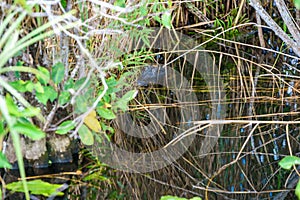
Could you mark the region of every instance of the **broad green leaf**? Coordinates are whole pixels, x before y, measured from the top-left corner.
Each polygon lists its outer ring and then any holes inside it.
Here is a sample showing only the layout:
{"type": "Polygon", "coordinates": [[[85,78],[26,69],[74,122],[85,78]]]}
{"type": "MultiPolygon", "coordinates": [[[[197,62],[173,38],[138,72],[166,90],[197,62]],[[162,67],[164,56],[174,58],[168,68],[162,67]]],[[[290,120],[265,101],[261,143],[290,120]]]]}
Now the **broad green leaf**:
{"type": "Polygon", "coordinates": [[[44,87],[40,84],[42,83],[38,82],[34,84],[34,88],[36,92],[43,93],[44,93],[44,87]]]}
{"type": "Polygon", "coordinates": [[[80,95],[76,97],[75,106],[75,113],[82,113],[86,112],[89,106],[87,97],[83,95],[80,95]]]}
{"type": "Polygon", "coordinates": [[[36,76],[38,80],[41,84],[45,85],[49,82],[50,78],[50,74],[47,68],[46,68],[39,66],[37,67],[38,69],[44,76],[36,75],[36,76]]]}
{"type": "Polygon", "coordinates": [[[42,93],[36,92],[36,97],[39,101],[45,105],[46,105],[48,100],[50,100],[52,102],[56,99],[58,94],[52,86],[45,86],[44,89],[44,93],[42,93]]]}
{"type": "MultiPolygon", "coordinates": [[[[57,192],[58,189],[62,187],[62,185],[58,184],[51,184],[47,182],[45,182],[41,180],[35,180],[31,181],[27,181],[27,185],[30,192],[35,195],[42,195],[48,197],[55,194],[55,195],[60,196],[64,195],[64,193],[62,192],[57,192]]],[[[14,192],[24,192],[23,185],[23,184],[20,180],[19,182],[15,182],[7,184],[6,187],[8,189],[13,191],[14,192]]]]}
{"type": "Polygon", "coordinates": [[[202,198],[198,197],[194,197],[189,200],[202,200],[202,198]]]}
{"type": "Polygon", "coordinates": [[[105,119],[115,119],[116,117],[116,115],[112,112],[113,111],[107,108],[102,107],[98,107],[97,110],[97,114],[98,112],[99,116],[105,119]]]}
{"type": "Polygon", "coordinates": [[[68,79],[64,84],[64,90],[73,89],[74,87],[74,83],[72,79],[68,79]]]}
{"type": "Polygon", "coordinates": [[[117,83],[118,83],[116,79],[113,77],[111,77],[106,80],[107,87],[108,85],[108,89],[106,93],[106,94],[110,94],[118,91],[119,89],[117,87],[117,83]]]}
{"type": "Polygon", "coordinates": [[[188,200],[186,198],[182,198],[174,196],[168,195],[167,196],[163,196],[159,199],[162,200],[188,200]]]}
{"type": "Polygon", "coordinates": [[[33,140],[37,140],[41,139],[45,137],[45,133],[41,130],[29,122],[25,122],[24,119],[22,122],[18,121],[17,124],[16,122],[12,128],[17,132],[25,135],[31,139],[33,140]]]}
{"type": "Polygon", "coordinates": [[[17,80],[19,81],[15,81],[9,82],[9,86],[10,85],[15,89],[20,92],[26,92],[27,90],[26,86],[26,82],[22,80],[17,80]]]}
{"type": "Polygon", "coordinates": [[[93,134],[89,129],[89,127],[88,129],[84,124],[79,128],[78,133],[83,144],[85,145],[89,145],[89,146],[94,144],[94,139],[93,134]]]}
{"type": "Polygon", "coordinates": [[[43,103],[41,104],[46,105],[48,100],[49,100],[49,96],[48,95],[50,94],[46,95],[45,93],[40,93],[36,92],[36,97],[40,103],[43,103]]]}
{"type": "Polygon", "coordinates": [[[133,90],[129,91],[124,95],[121,97],[121,99],[128,102],[136,97],[136,96],[138,92],[137,90],[133,90]]]}
{"type": "Polygon", "coordinates": [[[34,83],[30,81],[26,81],[25,84],[26,91],[32,92],[35,87],[35,84],[34,83]]]}
{"type": "Polygon", "coordinates": [[[163,25],[164,26],[169,29],[171,28],[171,19],[172,21],[171,16],[171,12],[168,11],[166,12],[162,15],[162,21],[161,22],[163,25]]]}
{"type": "Polygon", "coordinates": [[[61,134],[66,134],[70,131],[75,128],[75,124],[72,120],[68,120],[66,121],[65,121],[58,126],[57,129],[55,133],[59,134],[63,135],[61,134]]]}
{"type": "Polygon", "coordinates": [[[298,9],[300,9],[300,0],[294,0],[295,7],[298,9]]]}
{"type": "Polygon", "coordinates": [[[84,121],[85,125],[93,131],[99,133],[101,131],[101,127],[99,121],[97,120],[97,116],[95,111],[93,110],[85,117],[84,121]]]}
{"type": "Polygon", "coordinates": [[[283,158],[279,163],[280,167],[284,168],[285,169],[291,169],[293,165],[299,165],[300,163],[300,158],[295,156],[287,156],[283,158]]]}
{"type": "Polygon", "coordinates": [[[61,83],[61,82],[64,78],[65,69],[63,63],[59,62],[55,64],[52,68],[51,78],[54,83],[57,84],[61,83]]]}
{"type": "Polygon", "coordinates": [[[11,169],[12,167],[10,163],[8,161],[5,155],[0,151],[0,168],[7,168],[11,169]]]}
{"type": "Polygon", "coordinates": [[[49,100],[52,102],[57,98],[58,94],[55,89],[51,86],[48,86],[44,87],[44,89],[45,93],[49,94],[49,100]]]}
{"type": "Polygon", "coordinates": [[[59,105],[63,105],[70,101],[70,93],[67,91],[62,91],[59,96],[58,101],[59,105]]]}
{"type": "Polygon", "coordinates": [[[298,199],[300,199],[300,180],[299,180],[295,189],[295,193],[298,199]]]}
{"type": "Polygon", "coordinates": [[[110,99],[110,94],[109,96],[107,92],[103,97],[104,102],[110,102],[111,98],[110,99]]]}

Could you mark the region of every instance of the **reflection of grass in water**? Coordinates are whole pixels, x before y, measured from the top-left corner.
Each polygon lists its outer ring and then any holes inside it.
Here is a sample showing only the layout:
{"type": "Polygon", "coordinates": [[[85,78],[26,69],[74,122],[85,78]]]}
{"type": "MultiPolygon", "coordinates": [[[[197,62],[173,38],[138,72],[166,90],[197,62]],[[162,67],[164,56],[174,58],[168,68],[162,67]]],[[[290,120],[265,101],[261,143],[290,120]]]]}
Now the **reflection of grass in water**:
{"type": "MultiPolygon", "coordinates": [[[[131,112],[130,113],[134,121],[141,123],[141,125],[148,125],[151,121],[149,111],[149,109],[153,109],[166,108],[166,118],[169,119],[172,114],[176,109],[172,103],[176,101],[175,96],[176,95],[172,95],[172,92],[166,88],[159,85],[152,84],[147,87],[141,88],[137,96],[134,100],[130,102],[130,108],[131,112]]],[[[174,116],[173,117],[172,121],[180,121],[180,115],[178,114],[173,114],[173,115],[177,116],[175,120],[174,116]]],[[[171,123],[170,119],[168,123],[171,123]]]]}

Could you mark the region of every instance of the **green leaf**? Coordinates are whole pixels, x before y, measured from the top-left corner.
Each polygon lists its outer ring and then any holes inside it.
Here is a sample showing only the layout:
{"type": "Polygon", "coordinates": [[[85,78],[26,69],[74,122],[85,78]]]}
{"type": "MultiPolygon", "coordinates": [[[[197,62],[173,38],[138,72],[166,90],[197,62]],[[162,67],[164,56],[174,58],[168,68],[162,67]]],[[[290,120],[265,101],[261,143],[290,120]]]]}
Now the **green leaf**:
{"type": "Polygon", "coordinates": [[[298,199],[300,199],[300,180],[299,180],[295,189],[295,193],[298,199]]]}
{"type": "Polygon", "coordinates": [[[162,200],[188,200],[186,198],[182,198],[174,196],[166,195],[168,196],[163,196],[159,199],[162,200]]]}
{"type": "Polygon", "coordinates": [[[84,181],[90,181],[97,180],[103,181],[107,181],[111,180],[107,177],[103,176],[102,171],[96,171],[98,172],[94,172],[88,175],[83,178],[84,181]]]}
{"type": "Polygon", "coordinates": [[[19,116],[17,117],[33,117],[39,114],[40,112],[40,108],[32,107],[28,107],[30,108],[27,108],[21,111],[19,116]]]}
{"type": "Polygon", "coordinates": [[[34,140],[39,140],[45,137],[46,134],[41,130],[29,122],[27,122],[23,120],[21,123],[20,119],[17,123],[16,122],[12,128],[17,132],[23,134],[27,136],[31,139],[34,140]]]}
{"type": "Polygon", "coordinates": [[[117,110],[115,109],[119,108],[124,112],[128,110],[128,105],[127,107],[128,102],[121,99],[122,100],[119,100],[113,104],[113,110],[117,110]]]}
{"type": "MultiPolygon", "coordinates": [[[[160,200],[187,200],[189,199],[174,196],[168,195],[166,196],[162,196],[160,200]]],[[[194,197],[189,200],[203,200],[199,197],[194,197]]]]}
{"type": "Polygon", "coordinates": [[[64,84],[64,90],[72,89],[74,87],[74,83],[72,79],[68,79],[64,84]]]}
{"type": "Polygon", "coordinates": [[[128,91],[125,95],[123,95],[121,99],[128,102],[135,98],[138,92],[137,90],[130,90],[132,91],[128,91]]]}
{"type": "Polygon", "coordinates": [[[10,114],[16,117],[32,117],[37,115],[40,111],[40,109],[38,108],[32,107],[26,108],[22,110],[19,109],[16,105],[12,98],[8,93],[6,96],[6,101],[7,107],[9,111],[10,114]]]}
{"type": "Polygon", "coordinates": [[[292,168],[293,165],[299,165],[300,163],[300,158],[295,156],[287,156],[283,158],[279,163],[280,167],[285,168],[283,169],[288,169],[288,170],[292,168]]]}
{"type": "Polygon", "coordinates": [[[62,91],[59,96],[58,101],[59,105],[63,105],[66,104],[69,100],[70,102],[70,93],[67,91],[62,91]]]}
{"type": "Polygon", "coordinates": [[[171,12],[168,11],[166,12],[162,15],[162,21],[161,22],[163,25],[164,26],[169,29],[170,29],[172,25],[171,22],[172,18],[171,20],[171,12]]]}
{"type": "Polygon", "coordinates": [[[44,89],[44,93],[42,93],[36,92],[36,97],[39,101],[45,105],[46,105],[48,100],[50,100],[52,102],[57,98],[58,94],[52,86],[45,86],[44,89]]]}
{"type": "Polygon", "coordinates": [[[298,9],[300,9],[300,0],[294,0],[295,7],[298,9]]]}
{"type": "Polygon", "coordinates": [[[67,7],[67,0],[62,0],[60,1],[63,8],[66,9],[67,7]]]}
{"type": "Polygon", "coordinates": [[[116,0],[114,4],[115,6],[119,6],[120,7],[125,8],[126,4],[125,5],[125,0],[116,0]]]}
{"type": "Polygon", "coordinates": [[[89,106],[87,97],[84,95],[80,95],[76,97],[75,106],[75,113],[83,113],[87,111],[88,107],[89,106]]]}
{"type": "Polygon", "coordinates": [[[137,96],[138,91],[136,90],[132,90],[130,91],[129,91],[124,95],[116,102],[115,102],[113,106],[114,106],[114,110],[116,108],[120,108],[124,113],[127,109],[128,111],[128,105],[127,107],[128,102],[135,98],[136,94],[137,96]]]}
{"type": "Polygon", "coordinates": [[[8,161],[5,155],[0,151],[0,168],[7,168],[11,169],[12,167],[10,163],[8,161]]]}
{"type": "Polygon", "coordinates": [[[9,86],[10,85],[15,89],[20,92],[25,92],[27,91],[26,86],[26,82],[22,80],[17,80],[19,81],[15,81],[9,82],[9,86]]]}
{"type": "Polygon", "coordinates": [[[6,105],[10,114],[14,116],[18,116],[20,111],[19,110],[11,96],[8,94],[7,93],[5,100],[6,101],[6,105]]]}
{"type": "MultiPolygon", "coordinates": [[[[51,184],[47,182],[45,182],[41,180],[34,180],[32,181],[27,181],[27,185],[30,192],[35,195],[42,195],[48,197],[52,195],[62,196],[65,194],[62,192],[58,192],[57,190],[63,186],[59,184],[51,184]]],[[[14,192],[24,192],[23,185],[23,184],[20,180],[19,182],[15,182],[7,184],[6,187],[8,189],[13,191],[14,192]]]]}
{"type": "Polygon", "coordinates": [[[40,84],[42,83],[38,82],[34,84],[34,88],[36,92],[43,93],[44,93],[44,87],[40,84]]]}
{"type": "Polygon", "coordinates": [[[99,116],[105,119],[110,119],[108,120],[112,119],[115,119],[116,117],[116,115],[112,112],[113,111],[107,108],[102,107],[98,107],[97,110],[97,114],[98,112],[99,116]]]}
{"type": "Polygon", "coordinates": [[[83,144],[85,145],[89,145],[89,146],[94,144],[94,139],[93,134],[88,127],[83,124],[80,128],[79,127],[78,133],[83,144]]]}
{"type": "Polygon", "coordinates": [[[45,85],[49,82],[50,78],[50,74],[47,68],[45,68],[40,66],[36,67],[38,68],[38,70],[45,76],[37,75],[36,76],[38,80],[41,84],[45,85]]]}
{"type": "Polygon", "coordinates": [[[55,133],[63,135],[63,134],[67,134],[70,131],[75,128],[75,124],[72,120],[69,120],[65,121],[58,126],[56,131],[55,133]]]}
{"type": "Polygon", "coordinates": [[[35,84],[34,83],[30,81],[26,81],[25,84],[26,91],[32,92],[35,87],[35,84]]]}
{"type": "Polygon", "coordinates": [[[3,137],[5,134],[4,121],[5,120],[0,118],[0,137],[3,137]]]}
{"type": "Polygon", "coordinates": [[[55,84],[57,84],[61,83],[61,82],[64,78],[65,69],[63,63],[59,62],[55,64],[52,68],[51,78],[55,84]]]}

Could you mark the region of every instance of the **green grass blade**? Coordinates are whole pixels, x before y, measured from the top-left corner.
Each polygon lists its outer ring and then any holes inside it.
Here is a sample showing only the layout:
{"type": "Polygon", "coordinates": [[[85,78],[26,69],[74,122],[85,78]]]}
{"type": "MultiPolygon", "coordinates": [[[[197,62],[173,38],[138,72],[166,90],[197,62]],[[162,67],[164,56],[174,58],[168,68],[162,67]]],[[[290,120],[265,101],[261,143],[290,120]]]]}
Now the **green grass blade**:
{"type": "MultiPolygon", "coordinates": [[[[3,33],[6,29],[6,27],[9,23],[10,22],[12,21],[14,16],[18,13],[18,11],[14,11],[14,12],[8,14],[1,24],[0,27],[0,35],[1,37],[3,33]]],[[[1,49],[1,45],[0,47],[1,49]]]]}
{"type": "Polygon", "coordinates": [[[13,141],[13,143],[15,150],[18,164],[21,177],[24,189],[26,200],[30,200],[29,192],[28,187],[26,181],[26,177],[23,159],[21,148],[20,136],[19,135],[13,128],[14,124],[14,121],[10,116],[7,109],[5,100],[4,100],[3,96],[0,96],[0,110],[2,114],[2,115],[6,121],[7,124],[10,131],[11,136],[13,141]]]}

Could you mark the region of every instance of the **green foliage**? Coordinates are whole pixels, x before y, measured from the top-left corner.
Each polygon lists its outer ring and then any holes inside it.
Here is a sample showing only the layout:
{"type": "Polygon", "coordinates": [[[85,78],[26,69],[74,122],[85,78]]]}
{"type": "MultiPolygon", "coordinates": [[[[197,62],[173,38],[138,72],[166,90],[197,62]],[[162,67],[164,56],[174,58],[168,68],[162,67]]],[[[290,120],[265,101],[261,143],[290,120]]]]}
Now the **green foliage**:
{"type": "Polygon", "coordinates": [[[126,3],[125,0],[116,0],[114,4],[116,6],[118,6],[124,8],[126,7],[126,3]]]}
{"type": "Polygon", "coordinates": [[[98,107],[97,110],[97,114],[98,112],[99,116],[105,119],[111,120],[109,119],[115,119],[116,117],[116,116],[113,112],[113,111],[107,108],[103,107],[98,107]]]}
{"type": "MultiPolygon", "coordinates": [[[[31,194],[38,195],[42,195],[48,197],[52,195],[62,196],[65,193],[61,192],[57,192],[57,190],[63,185],[57,184],[51,184],[47,182],[45,182],[41,180],[32,180],[34,181],[29,181],[27,182],[28,188],[31,194]]],[[[13,191],[14,192],[24,192],[23,185],[22,187],[22,182],[14,182],[9,184],[8,185],[7,183],[6,188],[13,191]]]]}
{"type": "MultiPolygon", "coordinates": [[[[188,200],[188,199],[187,198],[183,198],[174,196],[166,195],[168,196],[163,196],[159,199],[162,200],[188,200]]],[[[189,200],[201,200],[201,198],[199,197],[194,197],[190,199],[189,200]]]]}
{"type": "Polygon", "coordinates": [[[153,4],[154,4],[152,8],[152,12],[155,13],[159,13],[163,12],[163,13],[160,18],[158,15],[155,15],[153,18],[153,19],[161,24],[166,28],[170,29],[172,25],[172,18],[170,10],[171,10],[172,2],[170,1],[168,1],[168,9],[167,7],[166,9],[162,3],[158,1],[154,1],[153,4]]]}
{"type": "Polygon", "coordinates": [[[66,134],[70,131],[74,129],[75,127],[75,123],[73,121],[69,120],[65,121],[56,128],[58,129],[54,132],[61,135],[66,134]]]}
{"type": "MultiPolygon", "coordinates": [[[[300,158],[295,156],[287,156],[283,158],[279,163],[280,167],[282,167],[284,169],[289,170],[295,165],[300,165],[300,158]]],[[[296,187],[295,192],[296,195],[299,200],[300,198],[300,180],[299,180],[296,187]]]]}
{"type": "Polygon", "coordinates": [[[17,132],[25,135],[34,140],[38,140],[43,138],[45,137],[45,133],[35,126],[24,117],[31,117],[35,116],[39,113],[39,109],[38,108],[30,107],[23,110],[20,110],[15,103],[10,95],[6,94],[6,104],[8,111],[11,116],[13,121],[13,126],[10,128],[17,132]]]}
{"type": "Polygon", "coordinates": [[[298,182],[295,189],[295,193],[298,199],[300,199],[300,181],[298,181],[298,182]]]}
{"type": "Polygon", "coordinates": [[[300,165],[300,158],[295,156],[287,156],[283,158],[279,163],[280,167],[284,168],[285,169],[289,170],[293,167],[292,166],[296,165],[300,165]]]}
{"type": "Polygon", "coordinates": [[[44,86],[43,88],[43,92],[36,92],[36,97],[38,100],[40,102],[45,105],[47,105],[47,102],[50,100],[52,102],[57,98],[58,94],[55,89],[51,86],[44,86]]]}
{"type": "Polygon", "coordinates": [[[65,68],[63,64],[64,63],[58,62],[60,63],[56,63],[52,68],[51,78],[54,83],[57,84],[61,83],[62,79],[63,81],[64,76],[65,68]]]}
{"type": "Polygon", "coordinates": [[[117,108],[120,108],[124,113],[127,109],[128,111],[128,105],[127,107],[129,100],[130,102],[133,98],[134,99],[138,92],[137,90],[132,90],[130,91],[129,91],[123,96],[119,99],[117,100],[113,106],[113,107],[116,111],[117,108]]]}
{"type": "MultiPolygon", "coordinates": [[[[26,10],[15,9],[14,5],[7,11],[3,10],[4,14],[4,18],[1,20],[0,29],[0,74],[8,72],[16,72],[16,78],[20,77],[19,72],[23,72],[35,74],[37,76],[38,82],[36,83],[32,81],[24,81],[20,80],[9,84],[0,76],[0,85],[6,92],[11,94],[14,98],[13,98],[8,95],[4,99],[3,95],[0,95],[0,102],[1,120],[6,127],[7,131],[11,135],[16,154],[17,159],[22,182],[20,183],[20,187],[25,194],[26,199],[29,200],[28,186],[26,183],[24,166],[21,149],[19,133],[21,133],[35,140],[45,137],[45,133],[43,132],[31,122],[28,118],[35,116],[40,121],[44,123],[45,119],[41,114],[38,109],[33,107],[19,92],[31,92],[44,93],[46,89],[42,87],[50,80],[45,69],[40,68],[36,69],[29,67],[20,66],[24,62],[18,62],[16,66],[6,66],[9,60],[20,53],[29,46],[51,35],[55,32],[49,29],[56,23],[63,21],[71,15],[75,13],[74,11],[67,13],[56,18],[50,22],[46,23],[26,34],[22,34],[22,38],[19,38],[21,24],[35,5],[33,4],[27,4],[27,2],[23,0],[19,0],[14,2],[15,4],[21,6],[26,10]],[[19,106],[16,102],[20,103],[23,106],[19,106]]],[[[1,154],[1,167],[9,167],[5,161],[5,157],[1,154]]],[[[70,28],[76,24],[68,24],[68,27],[63,28],[70,28]]],[[[46,103],[45,99],[41,100],[46,103]]]]}
{"type": "Polygon", "coordinates": [[[31,139],[34,140],[39,140],[45,137],[45,133],[31,123],[27,120],[23,118],[23,119],[21,118],[16,122],[12,128],[17,132],[25,135],[31,139]]]}
{"type": "Polygon", "coordinates": [[[67,7],[67,0],[62,0],[60,1],[63,8],[66,9],[67,7]]]}
{"type": "Polygon", "coordinates": [[[10,168],[8,169],[12,168],[11,164],[10,164],[4,154],[0,151],[0,168],[10,168]]]}
{"type": "Polygon", "coordinates": [[[92,131],[90,131],[90,129],[86,126],[84,124],[82,125],[81,126],[78,131],[78,133],[83,144],[86,145],[93,145],[94,143],[94,137],[92,131]]]}
{"type": "Polygon", "coordinates": [[[295,7],[298,9],[300,9],[300,0],[294,0],[295,7]]]}

